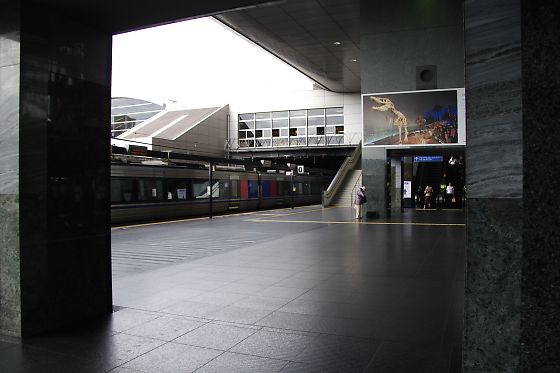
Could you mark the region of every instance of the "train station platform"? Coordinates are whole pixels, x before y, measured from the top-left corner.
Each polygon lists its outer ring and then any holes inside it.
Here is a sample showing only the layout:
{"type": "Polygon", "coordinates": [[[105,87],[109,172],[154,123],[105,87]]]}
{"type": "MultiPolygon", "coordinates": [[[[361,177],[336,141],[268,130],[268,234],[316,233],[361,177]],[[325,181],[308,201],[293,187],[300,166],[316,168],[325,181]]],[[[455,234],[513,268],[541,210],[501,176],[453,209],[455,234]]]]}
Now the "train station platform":
{"type": "Polygon", "coordinates": [[[235,215],[113,228],[113,315],[83,330],[73,330],[20,341],[0,339],[0,372],[68,372],[257,372],[461,372],[465,245],[464,211],[413,211],[387,219],[355,221],[351,208],[309,206],[300,208],[265,211],[235,215]]]}

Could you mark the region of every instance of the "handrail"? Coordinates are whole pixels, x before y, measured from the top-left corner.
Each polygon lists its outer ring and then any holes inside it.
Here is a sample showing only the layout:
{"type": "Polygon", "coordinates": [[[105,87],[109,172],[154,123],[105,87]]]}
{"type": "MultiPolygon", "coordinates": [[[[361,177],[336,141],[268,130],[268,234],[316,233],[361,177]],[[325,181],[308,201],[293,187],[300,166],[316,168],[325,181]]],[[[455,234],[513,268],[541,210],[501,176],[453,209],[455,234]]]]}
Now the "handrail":
{"type": "Polygon", "coordinates": [[[327,189],[328,190],[323,191],[323,207],[328,207],[331,203],[333,198],[336,194],[342,182],[346,177],[348,171],[352,169],[359,158],[361,154],[362,147],[361,146],[361,140],[351,156],[346,158],[327,189]]]}
{"type": "Polygon", "coordinates": [[[356,194],[356,189],[359,181],[361,180],[363,171],[360,171],[360,174],[356,180],[356,181],[353,187],[352,191],[350,195],[351,203],[350,201],[350,205],[351,207],[354,203],[354,197],[356,194]]]}

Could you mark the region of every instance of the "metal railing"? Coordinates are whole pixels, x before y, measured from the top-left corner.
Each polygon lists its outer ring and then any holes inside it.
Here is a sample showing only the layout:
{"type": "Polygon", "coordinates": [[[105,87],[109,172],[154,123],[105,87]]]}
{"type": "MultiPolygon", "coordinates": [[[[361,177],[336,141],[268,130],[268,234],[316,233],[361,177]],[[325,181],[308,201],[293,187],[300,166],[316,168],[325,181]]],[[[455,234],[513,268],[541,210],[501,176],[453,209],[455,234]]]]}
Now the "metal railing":
{"type": "Polygon", "coordinates": [[[353,169],[358,159],[360,158],[362,149],[360,141],[353,153],[352,156],[346,158],[335,176],[327,189],[328,190],[323,191],[323,207],[328,207],[332,202],[333,197],[335,196],[340,186],[345,179],[347,174],[349,170],[353,169]]]}
{"type": "Polygon", "coordinates": [[[360,171],[360,173],[358,177],[355,182],[350,195],[350,206],[353,206],[354,204],[354,200],[357,192],[358,184],[362,179],[362,175],[363,171],[360,171]]]}
{"type": "Polygon", "coordinates": [[[354,132],[342,134],[329,134],[321,136],[308,135],[307,137],[300,136],[298,137],[284,137],[262,138],[252,138],[246,139],[230,138],[225,141],[224,148],[229,151],[233,150],[256,149],[271,149],[285,147],[300,147],[341,146],[345,146],[361,144],[361,133],[354,132]]]}

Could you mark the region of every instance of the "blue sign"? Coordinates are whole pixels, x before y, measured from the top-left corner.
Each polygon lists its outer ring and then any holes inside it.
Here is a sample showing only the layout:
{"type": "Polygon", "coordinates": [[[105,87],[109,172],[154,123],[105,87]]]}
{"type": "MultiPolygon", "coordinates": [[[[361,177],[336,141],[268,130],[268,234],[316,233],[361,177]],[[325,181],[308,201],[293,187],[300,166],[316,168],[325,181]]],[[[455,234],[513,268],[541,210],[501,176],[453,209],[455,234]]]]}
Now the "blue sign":
{"type": "Polygon", "coordinates": [[[418,163],[419,162],[443,162],[443,156],[414,156],[414,162],[418,163]]]}

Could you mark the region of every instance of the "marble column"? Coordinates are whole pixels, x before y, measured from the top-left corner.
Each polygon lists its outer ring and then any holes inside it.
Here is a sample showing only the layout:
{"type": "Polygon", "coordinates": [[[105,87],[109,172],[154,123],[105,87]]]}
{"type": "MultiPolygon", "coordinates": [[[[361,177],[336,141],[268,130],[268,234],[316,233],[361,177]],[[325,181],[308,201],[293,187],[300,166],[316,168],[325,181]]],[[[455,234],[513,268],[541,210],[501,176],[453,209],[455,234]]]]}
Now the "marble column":
{"type": "Polygon", "coordinates": [[[517,372],[519,368],[520,337],[521,275],[523,212],[523,148],[522,111],[520,1],[516,0],[467,0],[465,4],[465,34],[467,122],[466,173],[468,202],[467,217],[467,253],[464,345],[464,372],[517,372]]]}
{"type": "Polygon", "coordinates": [[[111,312],[110,222],[109,217],[109,150],[111,34],[91,27],[81,19],[36,4],[10,1],[3,3],[0,21],[1,84],[0,103],[1,122],[0,171],[0,243],[0,333],[23,337],[74,324],[111,312]]]}
{"type": "Polygon", "coordinates": [[[558,123],[558,110],[560,106],[560,44],[557,39],[560,34],[560,3],[556,1],[538,0],[521,0],[521,9],[523,93],[523,252],[521,298],[521,372],[560,372],[560,229],[559,225],[560,199],[558,195],[560,188],[560,154],[558,143],[560,136],[560,127],[558,123]]]}
{"type": "Polygon", "coordinates": [[[0,184],[0,333],[15,335],[19,335],[21,331],[21,308],[20,267],[19,238],[20,234],[19,219],[19,103],[20,77],[20,29],[19,4],[11,3],[3,6],[0,15],[0,119],[0,184]]]}

